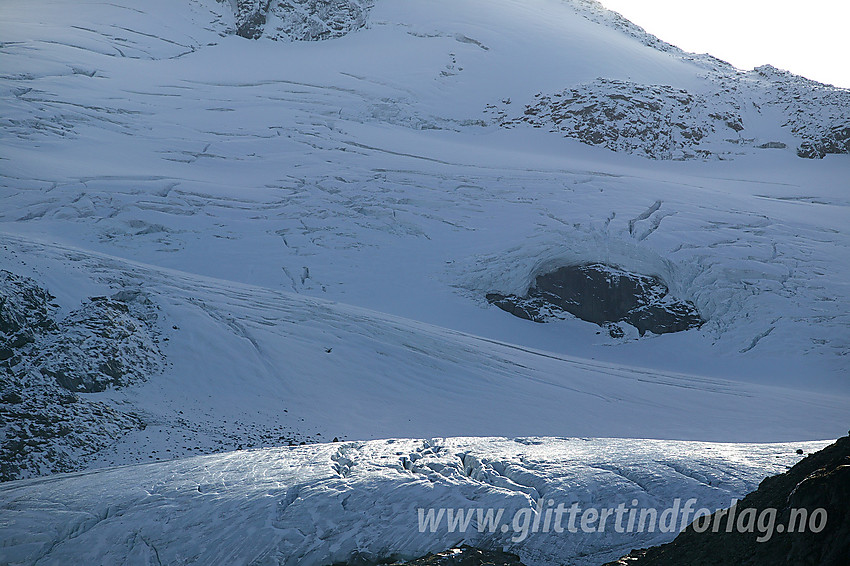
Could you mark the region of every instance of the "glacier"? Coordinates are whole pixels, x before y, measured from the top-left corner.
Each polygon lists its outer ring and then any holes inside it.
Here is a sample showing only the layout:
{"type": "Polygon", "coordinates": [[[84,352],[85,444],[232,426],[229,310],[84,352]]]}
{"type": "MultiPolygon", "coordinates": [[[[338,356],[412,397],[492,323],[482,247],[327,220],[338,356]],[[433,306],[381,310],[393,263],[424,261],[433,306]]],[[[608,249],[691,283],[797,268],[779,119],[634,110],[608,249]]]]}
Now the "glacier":
{"type": "Polygon", "coordinates": [[[672,537],[667,533],[642,533],[628,537],[610,530],[599,533],[534,533],[522,543],[512,543],[513,532],[480,533],[474,525],[463,534],[446,528],[420,531],[418,508],[491,508],[512,511],[535,506],[541,496],[566,503],[612,507],[636,498],[645,506],[667,507],[677,496],[695,497],[701,506],[728,506],[731,500],[754,488],[765,474],[783,471],[798,459],[796,448],[821,449],[826,443],[753,445],[691,442],[545,438],[434,438],[426,440],[391,440],[321,444],[302,447],[242,451],[150,464],[7,483],[0,492],[5,534],[0,549],[8,563],[78,563],[86,561],[119,564],[330,564],[355,559],[374,563],[388,559],[408,559],[449,548],[463,538],[467,543],[496,545],[518,553],[525,564],[601,564],[628,551],[635,545],[652,545],[672,537]]]}
{"type": "MultiPolygon", "coordinates": [[[[603,504],[638,498],[649,505],[686,495],[720,507],[796,461],[795,449],[811,451],[846,432],[850,410],[847,357],[850,352],[850,152],[850,92],[765,66],[744,72],[710,56],[684,53],[589,0],[168,1],[71,3],[65,0],[14,0],[0,11],[0,269],[49,293],[52,317],[65,331],[0,362],[0,411],[5,483],[0,484],[0,562],[193,563],[324,564],[351,559],[410,558],[458,544],[460,537],[415,534],[415,505],[533,506],[533,489],[603,504]],[[706,323],[681,333],[616,336],[571,316],[542,325],[519,319],[488,303],[487,293],[524,296],[538,276],[568,266],[597,262],[657,278],[674,296],[695,305],[706,323]],[[67,343],[90,345],[79,367],[134,367],[133,379],[67,389],[39,368],[67,343]],[[135,346],[102,344],[89,311],[144,331],[135,346]],[[398,462],[418,453],[414,470],[398,462]]],[[[672,539],[607,534],[574,538],[533,537],[513,547],[507,538],[465,538],[470,543],[512,546],[526,563],[600,564],[633,548],[672,539]]]]}

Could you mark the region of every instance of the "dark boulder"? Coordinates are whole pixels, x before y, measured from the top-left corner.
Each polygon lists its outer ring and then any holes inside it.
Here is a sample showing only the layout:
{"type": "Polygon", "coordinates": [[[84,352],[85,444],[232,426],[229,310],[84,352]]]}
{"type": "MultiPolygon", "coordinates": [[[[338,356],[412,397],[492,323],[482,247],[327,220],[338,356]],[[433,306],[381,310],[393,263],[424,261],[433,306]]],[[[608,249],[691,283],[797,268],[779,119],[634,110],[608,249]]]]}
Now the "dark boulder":
{"type": "Polygon", "coordinates": [[[659,334],[681,331],[701,326],[703,321],[693,304],[670,297],[667,286],[657,277],[631,273],[612,266],[597,263],[563,267],[552,272],[538,276],[525,297],[492,293],[487,295],[488,301],[515,316],[536,322],[567,318],[563,313],[568,313],[583,320],[605,326],[620,322],[631,324],[643,335],[647,332],[659,334]]]}
{"type": "Polygon", "coordinates": [[[673,333],[699,327],[703,322],[692,303],[680,301],[650,304],[629,312],[624,321],[638,329],[640,335],[644,335],[647,331],[657,334],[673,333]]]}

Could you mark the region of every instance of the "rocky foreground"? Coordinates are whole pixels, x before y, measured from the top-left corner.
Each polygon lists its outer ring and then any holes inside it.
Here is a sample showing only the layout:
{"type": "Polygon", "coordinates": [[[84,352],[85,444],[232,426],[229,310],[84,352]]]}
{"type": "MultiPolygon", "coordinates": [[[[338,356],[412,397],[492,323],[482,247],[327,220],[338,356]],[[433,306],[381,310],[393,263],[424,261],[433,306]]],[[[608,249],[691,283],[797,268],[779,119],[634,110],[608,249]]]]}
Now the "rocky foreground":
{"type": "Polygon", "coordinates": [[[141,416],[85,395],[136,383],[160,372],[165,363],[156,326],[157,308],[139,290],[120,291],[111,297],[92,297],[62,318],[53,296],[32,279],[0,269],[0,481],[4,481],[75,470],[80,459],[105,447],[127,432],[145,428],[141,416]]]}
{"type": "MultiPolygon", "coordinates": [[[[850,447],[850,436],[846,436],[826,448],[805,458],[786,473],[765,479],[756,490],[739,502],[738,509],[756,508],[760,516],[762,509],[777,508],[776,530],[770,540],[756,541],[764,535],[757,533],[726,532],[728,515],[720,518],[720,532],[696,533],[692,524],[671,543],[643,550],[634,550],[628,555],[605,566],[667,566],[687,564],[691,566],[790,565],[845,566],[850,556],[850,447]],[[819,532],[786,532],[792,509],[806,509],[809,515],[821,508],[826,510],[828,519],[825,527],[819,532]]],[[[726,511],[718,511],[712,519],[716,517],[726,511]]]]}

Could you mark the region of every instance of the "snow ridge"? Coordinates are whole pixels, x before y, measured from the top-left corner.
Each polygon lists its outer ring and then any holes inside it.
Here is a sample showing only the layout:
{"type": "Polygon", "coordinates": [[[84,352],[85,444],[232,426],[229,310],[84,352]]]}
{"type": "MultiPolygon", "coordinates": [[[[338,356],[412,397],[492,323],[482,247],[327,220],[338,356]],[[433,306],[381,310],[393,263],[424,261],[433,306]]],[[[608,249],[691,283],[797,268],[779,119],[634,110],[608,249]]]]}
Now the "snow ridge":
{"type": "Polygon", "coordinates": [[[609,27],[637,40],[644,45],[663,52],[679,56],[705,69],[717,71],[734,69],[730,64],[709,54],[696,54],[687,52],[676,46],[664,41],[612,10],[607,9],[597,0],[561,0],[570,5],[581,16],[593,22],[609,27]]]}

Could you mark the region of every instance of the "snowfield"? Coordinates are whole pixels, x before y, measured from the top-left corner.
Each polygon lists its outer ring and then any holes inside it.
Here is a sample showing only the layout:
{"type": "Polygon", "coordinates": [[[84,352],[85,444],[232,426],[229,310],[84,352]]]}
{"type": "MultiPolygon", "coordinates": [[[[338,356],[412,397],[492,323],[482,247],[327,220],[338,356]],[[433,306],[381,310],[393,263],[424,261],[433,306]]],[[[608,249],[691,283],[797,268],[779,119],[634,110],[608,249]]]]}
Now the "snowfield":
{"type": "MultiPolygon", "coordinates": [[[[589,0],[433,0],[115,1],[15,0],[0,9],[0,379],[1,478],[19,480],[0,486],[0,562],[324,564],[361,557],[411,557],[448,548],[464,537],[416,532],[417,505],[527,507],[545,493],[597,504],[696,497],[707,507],[722,506],[797,460],[796,448],[812,451],[846,432],[850,416],[850,93],[765,66],[745,73],[709,56],[683,53],[589,0]],[[680,333],[612,336],[605,328],[572,317],[543,324],[522,320],[488,303],[487,293],[524,296],[538,275],[583,263],[601,263],[660,279],[676,298],[693,303],[706,324],[680,333]],[[39,300],[39,318],[22,306],[39,300]]],[[[600,564],[637,546],[669,540],[673,535],[536,537],[515,545],[499,533],[493,538],[465,537],[468,543],[509,545],[528,563],[600,564]]]]}
{"type": "MultiPolygon", "coordinates": [[[[79,393],[81,401],[107,402],[126,417],[138,417],[147,425],[111,441],[110,446],[94,454],[68,452],[65,460],[79,459],[91,466],[133,463],[238,448],[314,440],[463,435],[471,436],[562,435],[770,442],[809,437],[825,438],[848,416],[846,399],[823,392],[659,370],[541,351],[287,291],[262,288],[164,270],[111,257],[7,236],[4,265],[73,295],[57,296],[59,303],[78,303],[82,297],[141,291],[158,306],[157,321],[163,335],[158,344],[169,365],[145,381],[97,393],[79,393]],[[31,258],[38,258],[38,267],[30,267],[31,258]]],[[[122,358],[131,366],[140,355],[133,349],[122,358]]],[[[64,447],[67,438],[59,436],[51,446],[64,447]]]]}

